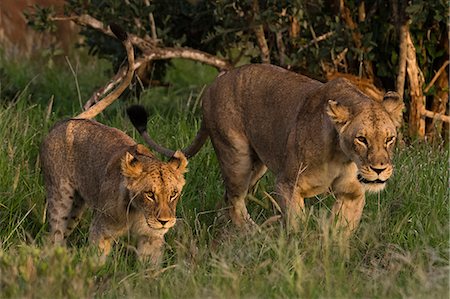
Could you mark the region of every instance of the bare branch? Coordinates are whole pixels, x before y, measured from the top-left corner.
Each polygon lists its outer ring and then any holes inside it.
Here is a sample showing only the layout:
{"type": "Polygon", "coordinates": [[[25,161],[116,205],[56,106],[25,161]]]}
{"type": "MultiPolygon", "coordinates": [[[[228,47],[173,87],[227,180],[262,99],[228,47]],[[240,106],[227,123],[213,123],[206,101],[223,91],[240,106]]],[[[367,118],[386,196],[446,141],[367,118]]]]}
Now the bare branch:
{"type": "Polygon", "coordinates": [[[154,18],[153,13],[150,13],[149,16],[150,27],[151,31],[151,35],[152,39],[156,42],[157,41],[157,37],[155,21],[154,18]]]}
{"type": "Polygon", "coordinates": [[[448,60],[444,62],[444,63],[435,75],[428,85],[424,90],[425,93],[427,93],[434,84],[436,81],[444,71],[447,66],[449,65],[450,61],[448,60]]]}
{"type": "Polygon", "coordinates": [[[113,103],[123,92],[127,88],[131,82],[133,77],[134,71],[133,64],[134,66],[134,50],[128,35],[120,28],[116,24],[115,26],[111,25],[110,27],[113,27],[114,32],[118,39],[120,39],[126,50],[128,61],[128,65],[126,73],[121,82],[115,89],[100,101],[88,109],[75,117],[77,118],[90,119],[101,113],[104,109],[113,103]]]}
{"type": "Polygon", "coordinates": [[[404,94],[404,89],[406,74],[407,49],[407,40],[406,35],[409,29],[407,24],[405,24],[400,27],[400,36],[399,63],[397,79],[396,85],[396,89],[399,94],[402,99],[404,94]]]}
{"type": "Polygon", "coordinates": [[[450,123],[450,116],[438,113],[433,112],[425,109],[424,108],[421,112],[422,115],[429,118],[436,119],[449,123],[450,123]]]}
{"type": "MultiPolygon", "coordinates": [[[[257,42],[261,52],[261,59],[263,63],[270,63],[270,53],[265,36],[264,29],[262,24],[258,24],[260,25],[255,26],[253,30],[256,36],[257,42]]],[[[259,5],[257,0],[253,0],[253,15],[254,17],[259,14],[259,5]]]]}
{"type": "Polygon", "coordinates": [[[425,118],[422,112],[425,111],[425,101],[426,99],[423,93],[423,89],[424,79],[423,75],[418,65],[416,55],[416,51],[413,43],[411,37],[409,30],[406,33],[407,50],[407,54],[406,58],[407,62],[407,71],[410,87],[411,104],[410,111],[409,124],[410,136],[417,136],[420,138],[424,138],[425,134],[425,118]]]}
{"type": "MultiPolygon", "coordinates": [[[[221,71],[225,71],[231,69],[232,65],[229,61],[202,51],[197,50],[185,47],[161,47],[157,45],[157,40],[152,38],[156,36],[156,28],[151,40],[147,40],[133,34],[128,34],[131,45],[140,49],[143,54],[137,59],[130,68],[133,72],[142,65],[153,60],[162,60],[176,58],[182,58],[200,62],[214,67],[221,71]]],[[[88,27],[99,31],[109,36],[114,37],[113,32],[103,23],[90,15],[84,14],[85,15],[58,16],[50,18],[55,21],[64,20],[70,20],[81,26],[88,27]]],[[[127,74],[127,66],[121,68],[113,78],[103,87],[97,90],[84,105],[84,110],[97,103],[99,99],[112,90],[117,84],[121,83],[124,78],[127,74]]]]}
{"type": "MultiPolygon", "coordinates": [[[[228,70],[232,68],[232,65],[226,60],[202,51],[184,47],[169,48],[157,46],[154,42],[150,42],[140,37],[133,34],[128,34],[132,45],[140,49],[144,54],[146,61],[155,60],[177,58],[183,58],[198,61],[213,66],[220,70],[228,70]]],[[[109,28],[100,21],[89,15],[86,14],[79,16],[74,15],[66,17],[53,17],[52,20],[71,20],[78,24],[78,25],[90,27],[110,36],[114,37],[114,35],[109,28]]],[[[135,65],[138,64],[139,59],[137,59],[135,65]]]]}

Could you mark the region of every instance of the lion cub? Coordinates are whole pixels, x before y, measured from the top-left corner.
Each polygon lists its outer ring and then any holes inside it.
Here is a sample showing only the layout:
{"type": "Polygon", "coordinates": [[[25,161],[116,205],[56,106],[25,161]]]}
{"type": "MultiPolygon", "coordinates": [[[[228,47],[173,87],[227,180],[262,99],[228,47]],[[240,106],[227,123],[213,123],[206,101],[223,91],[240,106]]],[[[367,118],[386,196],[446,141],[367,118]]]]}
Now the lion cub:
{"type": "Polygon", "coordinates": [[[47,210],[50,228],[50,239],[57,244],[64,244],[66,238],[73,230],[87,206],[94,210],[89,236],[90,242],[96,244],[102,253],[103,261],[110,250],[112,241],[120,236],[132,232],[138,237],[138,253],[141,259],[158,263],[161,257],[165,234],[176,222],[176,206],[185,183],[184,174],[187,170],[187,159],[179,150],[168,163],[159,160],[144,146],[136,143],[133,139],[120,130],[103,125],[95,121],[86,119],[71,119],[57,123],[43,141],[40,150],[40,155],[44,177],[48,205],[47,210]]]}

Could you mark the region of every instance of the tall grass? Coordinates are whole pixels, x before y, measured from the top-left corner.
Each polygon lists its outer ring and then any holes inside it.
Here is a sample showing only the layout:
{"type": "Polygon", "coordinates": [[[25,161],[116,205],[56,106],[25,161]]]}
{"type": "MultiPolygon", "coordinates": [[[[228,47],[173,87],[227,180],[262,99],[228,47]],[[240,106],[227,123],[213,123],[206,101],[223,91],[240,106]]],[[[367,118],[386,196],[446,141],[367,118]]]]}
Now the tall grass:
{"type": "MultiPolygon", "coordinates": [[[[37,155],[39,143],[55,120],[79,113],[77,94],[69,67],[58,69],[62,82],[54,85],[46,71],[35,70],[28,74],[35,83],[25,82],[19,94],[12,101],[2,97],[0,112],[0,169],[2,173],[0,177],[0,297],[62,297],[79,298],[96,297],[119,298],[127,297],[200,298],[207,297],[230,298],[246,297],[367,298],[448,298],[449,286],[449,200],[448,147],[417,143],[399,148],[395,157],[396,172],[386,190],[377,195],[369,195],[361,225],[349,244],[343,243],[329,226],[327,219],[334,198],[327,196],[307,200],[311,218],[298,234],[288,236],[277,222],[252,235],[240,235],[232,227],[217,220],[216,204],[222,200],[223,190],[217,160],[209,143],[190,161],[187,182],[178,210],[179,222],[168,235],[163,265],[159,269],[138,263],[126,240],[118,241],[105,265],[98,264],[94,250],[87,241],[90,214],[88,213],[70,239],[68,248],[53,248],[46,245],[45,198],[37,155]],[[52,105],[53,114],[47,114],[49,99],[66,87],[69,98],[52,105]]],[[[139,102],[148,107],[151,113],[148,129],[159,142],[173,148],[180,148],[188,144],[198,130],[200,117],[198,101],[203,85],[214,77],[214,72],[191,63],[175,62],[168,76],[174,84],[168,88],[153,88],[130,102],[139,102]],[[203,76],[199,81],[193,80],[192,72],[203,76]]],[[[273,192],[273,179],[270,174],[263,178],[254,195],[257,200],[249,203],[252,216],[261,224],[274,213],[265,192],[273,192]]],[[[121,129],[141,141],[124,115],[124,107],[129,104],[123,100],[103,114],[98,121],[121,129]]],[[[88,90],[88,78],[106,82],[108,77],[96,71],[96,64],[88,63],[80,71],[84,79],[79,78],[81,91],[88,90]]],[[[82,97],[89,98],[89,90],[82,97]]]]}

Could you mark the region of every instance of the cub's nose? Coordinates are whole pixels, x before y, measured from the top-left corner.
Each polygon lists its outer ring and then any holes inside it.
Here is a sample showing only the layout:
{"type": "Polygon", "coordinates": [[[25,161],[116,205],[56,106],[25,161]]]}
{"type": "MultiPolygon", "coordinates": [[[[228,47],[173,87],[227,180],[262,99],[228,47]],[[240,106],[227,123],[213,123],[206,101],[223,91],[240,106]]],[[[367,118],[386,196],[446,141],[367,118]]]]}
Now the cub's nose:
{"type": "Polygon", "coordinates": [[[370,168],[379,175],[380,174],[386,169],[386,167],[382,168],[374,167],[371,166],[370,168]]]}
{"type": "Polygon", "coordinates": [[[162,225],[164,226],[168,221],[169,220],[158,219],[158,220],[161,224],[162,225]]]}

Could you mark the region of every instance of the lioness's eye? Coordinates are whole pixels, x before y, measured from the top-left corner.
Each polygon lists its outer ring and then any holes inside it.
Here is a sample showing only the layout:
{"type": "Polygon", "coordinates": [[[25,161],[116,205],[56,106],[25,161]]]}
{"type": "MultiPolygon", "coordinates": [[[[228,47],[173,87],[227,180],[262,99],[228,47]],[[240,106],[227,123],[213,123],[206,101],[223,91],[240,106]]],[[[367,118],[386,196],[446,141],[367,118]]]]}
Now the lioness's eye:
{"type": "Polygon", "coordinates": [[[153,192],[146,192],[144,195],[146,199],[152,202],[156,201],[155,200],[155,197],[153,192]]]}
{"type": "Polygon", "coordinates": [[[389,136],[391,137],[387,137],[386,140],[386,144],[388,145],[394,142],[395,138],[395,136],[389,136]]]}
{"type": "Polygon", "coordinates": [[[357,136],[356,139],[357,141],[365,145],[369,144],[367,143],[367,139],[365,137],[361,136],[357,136]]]}

